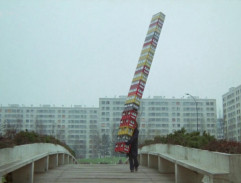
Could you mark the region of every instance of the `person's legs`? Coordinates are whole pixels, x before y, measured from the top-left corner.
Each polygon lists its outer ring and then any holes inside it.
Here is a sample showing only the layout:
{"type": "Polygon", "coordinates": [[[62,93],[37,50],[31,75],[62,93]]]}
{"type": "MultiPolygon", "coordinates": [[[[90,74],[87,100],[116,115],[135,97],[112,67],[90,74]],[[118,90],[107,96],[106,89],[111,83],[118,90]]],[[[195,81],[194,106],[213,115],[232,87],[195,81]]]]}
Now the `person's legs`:
{"type": "Polygon", "coordinates": [[[134,171],[134,165],[133,158],[131,154],[129,154],[129,158],[130,170],[133,171],[134,171]]]}
{"type": "Polygon", "coordinates": [[[138,163],[137,156],[135,156],[134,158],[133,156],[134,166],[135,170],[138,171],[139,161],[138,163]]]}

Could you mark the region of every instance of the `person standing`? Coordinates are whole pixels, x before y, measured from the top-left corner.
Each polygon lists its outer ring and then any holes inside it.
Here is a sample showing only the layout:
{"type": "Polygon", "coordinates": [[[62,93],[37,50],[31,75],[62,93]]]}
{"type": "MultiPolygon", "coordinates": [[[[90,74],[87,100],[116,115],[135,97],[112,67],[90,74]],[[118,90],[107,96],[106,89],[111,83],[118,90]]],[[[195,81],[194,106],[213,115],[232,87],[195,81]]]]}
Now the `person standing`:
{"type": "Polygon", "coordinates": [[[137,159],[138,153],[138,139],[139,131],[137,127],[134,130],[133,134],[130,140],[126,142],[126,145],[130,145],[130,150],[128,154],[129,159],[130,169],[131,172],[138,171],[138,168],[139,164],[137,159]]]}

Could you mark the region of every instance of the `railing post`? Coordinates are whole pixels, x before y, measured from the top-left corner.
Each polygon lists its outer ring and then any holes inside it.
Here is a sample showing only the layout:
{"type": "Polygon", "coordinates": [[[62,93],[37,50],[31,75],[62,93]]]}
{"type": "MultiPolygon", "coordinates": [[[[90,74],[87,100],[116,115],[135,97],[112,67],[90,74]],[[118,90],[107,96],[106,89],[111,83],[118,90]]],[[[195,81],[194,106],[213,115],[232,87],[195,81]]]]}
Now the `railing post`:
{"type": "Polygon", "coordinates": [[[66,164],[64,163],[65,159],[65,157],[64,152],[62,155],[62,165],[66,164]]]}
{"type": "Polygon", "coordinates": [[[158,155],[152,154],[148,154],[148,166],[149,168],[153,168],[158,169],[158,155]]]}
{"type": "Polygon", "coordinates": [[[33,183],[34,175],[34,164],[33,162],[13,172],[12,173],[12,183],[33,183]]]}
{"type": "Polygon", "coordinates": [[[69,164],[73,164],[73,157],[71,156],[69,156],[70,159],[69,164]]]}
{"type": "Polygon", "coordinates": [[[60,154],[58,154],[58,163],[59,165],[63,165],[64,163],[64,154],[62,153],[60,154]]]}
{"type": "Polygon", "coordinates": [[[58,155],[56,154],[52,154],[54,155],[50,155],[49,158],[49,166],[50,170],[52,168],[54,168],[58,166],[58,155]]]}
{"type": "Polygon", "coordinates": [[[46,161],[45,168],[47,172],[49,168],[49,154],[46,158],[46,161]]]}
{"type": "Polygon", "coordinates": [[[178,182],[179,175],[178,168],[177,166],[179,165],[175,164],[175,183],[179,183],[178,182]]]}
{"type": "Polygon", "coordinates": [[[66,154],[64,156],[64,164],[69,164],[69,156],[70,155],[66,154]]]}
{"type": "Polygon", "coordinates": [[[174,183],[189,183],[187,182],[197,183],[201,182],[202,176],[199,176],[201,175],[184,167],[180,166],[176,164],[175,167],[175,176],[176,182],[174,183]]]}
{"type": "Polygon", "coordinates": [[[35,173],[42,173],[47,171],[48,169],[48,156],[47,156],[43,158],[34,162],[35,167],[34,170],[35,173]]]}
{"type": "Polygon", "coordinates": [[[57,160],[56,164],[57,168],[59,165],[59,160],[58,162],[59,158],[58,160],[58,154],[56,154],[56,162],[57,160]]]}

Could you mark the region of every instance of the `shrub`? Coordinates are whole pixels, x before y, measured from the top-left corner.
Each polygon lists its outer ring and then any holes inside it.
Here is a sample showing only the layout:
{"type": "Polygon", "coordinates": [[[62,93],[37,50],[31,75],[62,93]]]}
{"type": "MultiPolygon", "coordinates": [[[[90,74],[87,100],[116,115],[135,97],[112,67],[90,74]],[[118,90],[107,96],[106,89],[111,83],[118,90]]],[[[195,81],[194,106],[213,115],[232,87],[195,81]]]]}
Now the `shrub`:
{"type": "Polygon", "coordinates": [[[220,140],[215,140],[210,142],[205,146],[202,148],[205,150],[207,150],[220,152],[232,154],[241,154],[241,143],[239,142],[232,141],[220,140]]]}
{"type": "Polygon", "coordinates": [[[22,131],[18,133],[10,131],[6,133],[7,134],[3,137],[0,137],[0,149],[3,148],[14,147],[12,146],[19,145],[35,143],[49,143],[58,144],[64,147],[74,156],[75,156],[75,153],[69,146],[62,142],[52,136],[46,135],[40,135],[33,131],[29,132],[30,131],[22,131]]]}
{"type": "Polygon", "coordinates": [[[203,132],[203,135],[200,135],[200,132],[195,132],[187,133],[185,129],[183,127],[182,129],[174,132],[165,136],[157,136],[152,140],[146,140],[144,143],[139,146],[142,147],[145,145],[160,143],[167,144],[180,145],[193,148],[201,148],[206,145],[210,142],[216,139],[212,136],[210,135],[205,132],[203,132]]]}
{"type": "Polygon", "coordinates": [[[16,145],[20,145],[34,143],[41,142],[41,140],[40,136],[36,133],[32,131],[32,132],[25,131],[27,132],[22,131],[20,132],[14,137],[14,141],[16,145]]]}
{"type": "Polygon", "coordinates": [[[3,148],[9,148],[14,146],[15,145],[13,141],[14,140],[9,139],[5,137],[0,137],[0,149],[3,148]]]}
{"type": "Polygon", "coordinates": [[[8,139],[13,139],[17,133],[15,129],[8,129],[5,134],[4,137],[8,139]]]}
{"type": "Polygon", "coordinates": [[[216,140],[214,136],[212,136],[205,131],[204,131],[202,135],[200,135],[200,132],[195,132],[187,133],[185,129],[183,127],[182,129],[174,132],[165,136],[157,136],[152,140],[147,140],[142,144],[139,146],[140,148],[146,145],[154,144],[158,143],[169,144],[180,145],[188,147],[195,148],[212,151],[227,153],[232,154],[241,154],[241,143],[239,142],[223,140],[216,140]]]}

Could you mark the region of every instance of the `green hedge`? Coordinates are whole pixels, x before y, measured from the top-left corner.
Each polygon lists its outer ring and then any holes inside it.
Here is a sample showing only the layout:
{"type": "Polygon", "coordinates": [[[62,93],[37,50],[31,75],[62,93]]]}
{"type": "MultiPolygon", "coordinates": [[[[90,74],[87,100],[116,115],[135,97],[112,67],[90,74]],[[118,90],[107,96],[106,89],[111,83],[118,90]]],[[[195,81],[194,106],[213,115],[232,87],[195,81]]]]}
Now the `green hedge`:
{"type": "Polygon", "coordinates": [[[140,148],[146,145],[155,144],[159,143],[166,144],[181,145],[187,147],[195,148],[212,151],[221,152],[232,154],[240,154],[241,152],[241,143],[232,141],[222,140],[218,140],[213,136],[212,136],[204,131],[201,136],[199,132],[195,132],[187,133],[185,129],[183,127],[182,129],[174,132],[165,136],[157,136],[152,140],[147,140],[142,144],[139,146],[140,148]]]}
{"type": "Polygon", "coordinates": [[[183,146],[195,148],[201,148],[208,144],[211,141],[215,140],[215,137],[210,135],[205,132],[204,131],[202,135],[200,135],[200,132],[195,132],[187,133],[185,129],[183,127],[182,129],[174,132],[165,136],[157,136],[152,140],[148,140],[143,143],[140,147],[145,145],[152,144],[160,143],[167,144],[181,145],[183,146]]]}
{"type": "Polygon", "coordinates": [[[0,149],[3,148],[14,147],[15,145],[19,145],[35,143],[49,143],[56,144],[60,145],[64,147],[74,156],[75,156],[75,153],[69,146],[62,142],[52,136],[46,135],[40,135],[33,131],[29,132],[30,131],[22,131],[18,133],[14,133],[13,131],[8,131],[5,136],[0,137],[0,149]]]}

